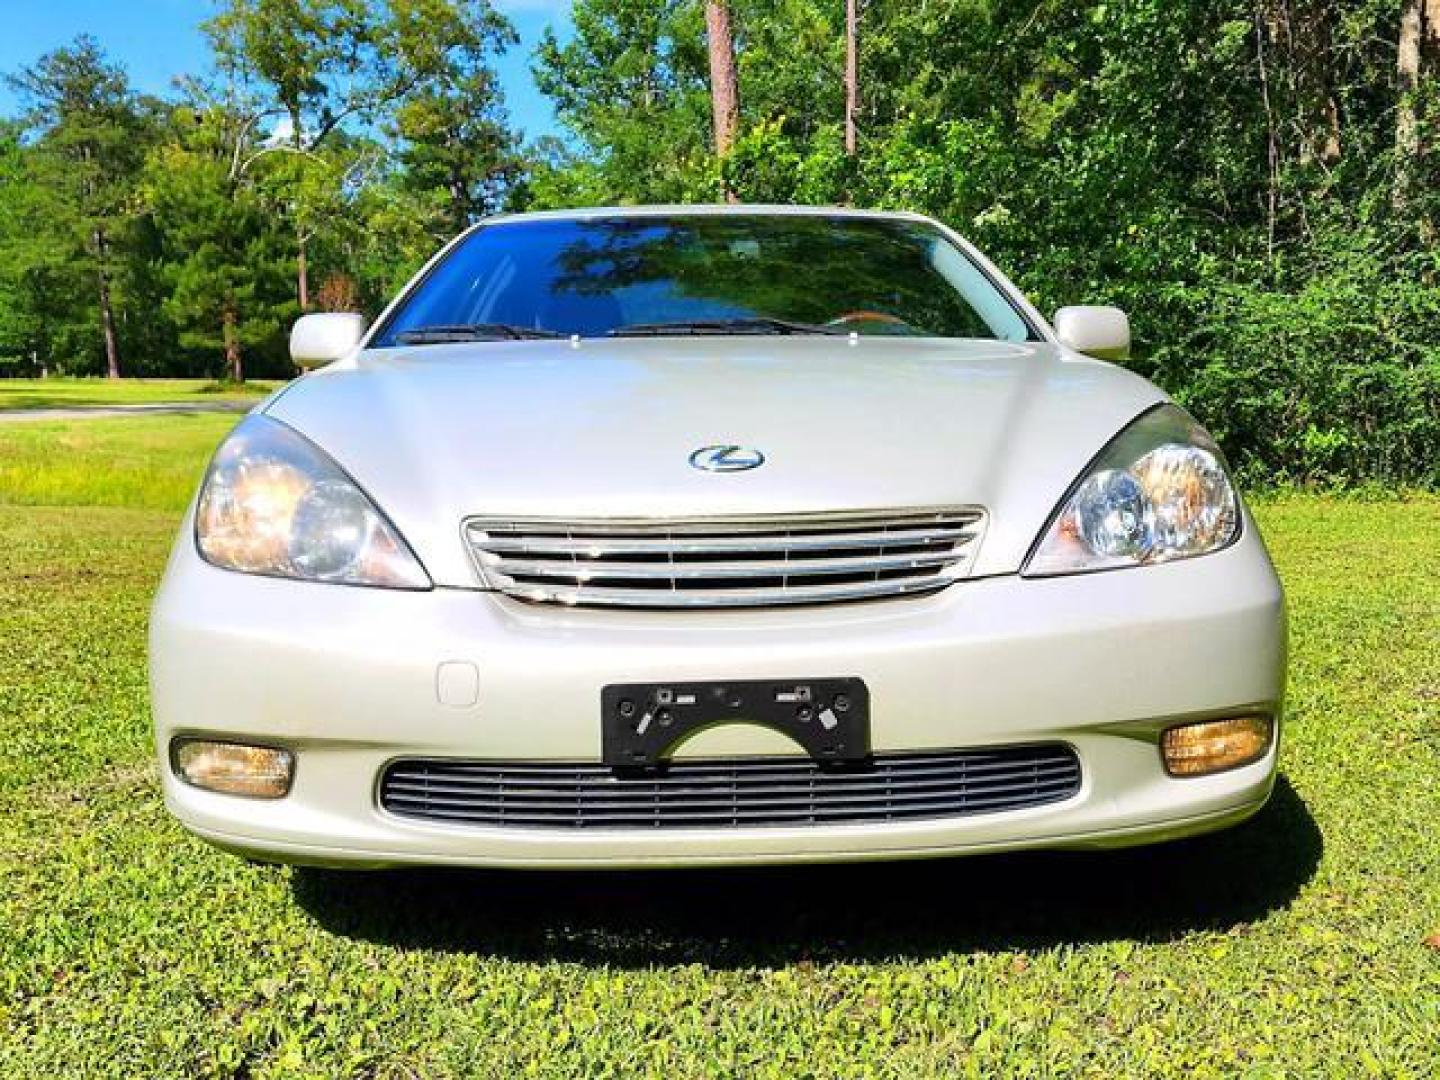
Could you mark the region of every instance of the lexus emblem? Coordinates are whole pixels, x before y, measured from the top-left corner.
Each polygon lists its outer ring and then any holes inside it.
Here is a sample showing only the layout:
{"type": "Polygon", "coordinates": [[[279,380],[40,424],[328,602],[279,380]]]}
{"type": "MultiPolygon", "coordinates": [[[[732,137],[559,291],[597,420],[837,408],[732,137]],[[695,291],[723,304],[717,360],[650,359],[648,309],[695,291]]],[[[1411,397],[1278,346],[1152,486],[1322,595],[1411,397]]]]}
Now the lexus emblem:
{"type": "Polygon", "coordinates": [[[703,447],[694,451],[689,458],[690,465],[699,470],[713,472],[737,472],[755,469],[765,462],[765,455],[757,449],[736,445],[718,445],[703,447]]]}

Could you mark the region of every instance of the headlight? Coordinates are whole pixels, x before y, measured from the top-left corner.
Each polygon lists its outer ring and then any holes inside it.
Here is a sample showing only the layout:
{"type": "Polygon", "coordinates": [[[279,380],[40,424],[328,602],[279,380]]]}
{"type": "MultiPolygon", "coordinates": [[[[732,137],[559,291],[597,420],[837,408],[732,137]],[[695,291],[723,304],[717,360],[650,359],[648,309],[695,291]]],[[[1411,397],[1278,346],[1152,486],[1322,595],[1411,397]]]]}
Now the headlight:
{"type": "Polygon", "coordinates": [[[248,573],[336,583],[406,589],[429,589],[430,579],[400,535],[342,469],[314,445],[285,425],[257,414],[246,418],[219,448],[204,480],[196,514],[196,541],[201,557],[217,567],[248,573]]]}
{"type": "Polygon", "coordinates": [[[1230,544],[1240,532],[1239,504],[1220,452],[1206,432],[1180,409],[1166,404],[1141,416],[1110,443],[1063,502],[1022,571],[1026,576],[1045,576],[1157,563],[1214,552],[1230,544]]]}

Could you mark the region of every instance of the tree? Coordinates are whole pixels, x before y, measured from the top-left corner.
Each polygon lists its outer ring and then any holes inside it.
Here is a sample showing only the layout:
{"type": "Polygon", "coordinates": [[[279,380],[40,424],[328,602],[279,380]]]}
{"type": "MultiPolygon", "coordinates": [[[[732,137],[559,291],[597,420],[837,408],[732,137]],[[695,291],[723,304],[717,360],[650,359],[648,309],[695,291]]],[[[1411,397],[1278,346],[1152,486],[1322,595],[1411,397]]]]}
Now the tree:
{"type": "Polygon", "coordinates": [[[397,111],[393,129],[401,142],[398,154],[406,186],[418,193],[435,193],[444,204],[442,236],[454,235],[482,217],[497,211],[523,170],[523,163],[498,101],[493,71],[470,71],[411,97],[397,111]]]}
{"type": "Polygon", "coordinates": [[[284,243],[245,165],[253,151],[253,119],[223,102],[197,101],[175,111],[170,139],[152,154],[145,169],[144,197],[159,231],[169,293],[164,306],[179,328],[182,344],[220,350],[226,376],[237,383],[245,380],[244,350],[273,337],[294,311],[285,283],[284,243]]]}
{"type": "Polygon", "coordinates": [[[107,374],[117,379],[121,369],[114,290],[117,265],[116,243],[122,243],[129,218],[127,204],[141,167],[151,127],[142,103],[131,91],[124,70],[107,62],[95,39],[82,35],[71,46],[48,53],[36,63],[7,79],[30,105],[24,121],[36,140],[31,164],[36,182],[55,196],[48,212],[34,227],[52,230],[90,267],[107,374]]]}
{"type": "Polygon", "coordinates": [[[845,151],[847,156],[854,157],[857,151],[857,119],[859,100],[858,25],[859,21],[858,0],[846,0],[845,39],[846,43],[845,80],[845,151]]]}
{"type": "Polygon", "coordinates": [[[22,141],[22,125],[15,123],[0,124],[0,360],[8,370],[39,371],[55,367],[56,343],[77,332],[93,338],[90,305],[72,303],[77,295],[89,296],[89,285],[78,273],[69,231],[59,232],[49,224],[66,213],[53,192],[43,184],[35,166],[36,151],[22,141]]]}
{"type": "MultiPolygon", "coordinates": [[[[1421,166],[1428,149],[1422,136],[1422,126],[1428,116],[1440,114],[1431,99],[1435,96],[1435,68],[1440,62],[1440,0],[1403,0],[1397,50],[1398,98],[1396,113],[1395,138],[1396,166],[1394,192],[1395,208],[1402,216],[1408,213],[1421,166]]],[[[1433,228],[1422,212],[1421,232],[1428,240],[1433,228]]]]}
{"type": "Polygon", "coordinates": [[[1325,0],[1278,0],[1269,16],[1274,40],[1283,46],[1285,67],[1299,144],[1298,159],[1303,164],[1318,162],[1324,166],[1333,166],[1342,155],[1342,121],[1334,67],[1333,25],[1337,15],[1334,4],[1325,0]]]}
{"type": "Polygon", "coordinates": [[[498,208],[523,169],[514,134],[508,128],[501,91],[490,59],[516,41],[514,30],[485,0],[433,0],[403,4],[392,1],[392,18],[388,26],[389,49],[413,75],[414,84],[395,109],[391,130],[400,143],[398,156],[407,186],[415,192],[440,194],[445,204],[443,233],[450,236],[498,208]]]}
{"type": "Polygon", "coordinates": [[[499,93],[486,63],[488,52],[513,39],[513,30],[486,0],[257,0],[232,0],[205,26],[221,66],[232,77],[261,87],[281,121],[262,149],[290,157],[271,177],[287,195],[283,207],[295,231],[296,295],[302,311],[310,306],[310,246],[337,194],[327,185],[323,152],[355,122],[371,128],[390,110],[400,109],[393,123],[413,154],[412,161],[433,175],[438,169],[451,184],[451,195],[470,214],[494,177],[512,172],[499,162],[510,140],[498,118],[499,93]],[[471,157],[476,150],[489,146],[489,159],[471,157]]]}
{"type": "Polygon", "coordinates": [[[548,30],[536,51],[534,71],[538,85],[554,102],[557,113],[576,136],[587,160],[582,188],[585,199],[607,201],[681,201],[712,198],[720,191],[719,174],[710,144],[711,114],[703,10],[687,0],[583,0],[574,7],[574,35],[564,45],[548,30]]]}
{"type": "Polygon", "coordinates": [[[346,119],[363,111],[370,103],[370,89],[365,79],[367,47],[371,44],[372,18],[362,0],[233,0],[204,26],[219,63],[229,81],[256,81],[267,89],[273,100],[272,112],[283,119],[262,149],[296,155],[286,178],[295,191],[288,210],[295,232],[296,296],[301,310],[309,308],[308,232],[305,224],[306,208],[301,199],[306,171],[304,157],[317,149],[346,119]]]}
{"type": "MultiPolygon", "coordinates": [[[[729,5],[723,0],[706,0],[705,5],[714,145],[716,157],[723,159],[729,154],[734,142],[739,120],[739,91],[729,5]]],[[[735,194],[727,183],[725,193],[727,201],[735,201],[735,194]]]]}

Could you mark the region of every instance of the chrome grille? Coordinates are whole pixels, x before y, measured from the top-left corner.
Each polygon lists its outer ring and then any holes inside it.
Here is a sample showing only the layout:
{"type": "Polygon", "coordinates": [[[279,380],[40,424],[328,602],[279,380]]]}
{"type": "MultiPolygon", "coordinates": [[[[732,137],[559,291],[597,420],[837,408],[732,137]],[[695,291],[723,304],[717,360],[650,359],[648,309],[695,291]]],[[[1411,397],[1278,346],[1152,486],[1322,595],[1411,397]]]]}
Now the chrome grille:
{"type": "Polygon", "coordinates": [[[636,829],[821,825],[954,817],[1021,809],[1062,801],[1078,793],[1082,779],[1075,751],[1061,743],[1000,748],[883,754],[864,767],[840,771],[823,769],[809,758],[751,758],[673,761],[659,776],[620,778],[602,764],[545,762],[521,763],[425,759],[395,761],[384,771],[380,787],[380,804],[392,814],[441,823],[493,827],[574,829],[591,828],[636,829]]]}
{"type": "Polygon", "coordinates": [[[478,568],[489,586],[520,599],[574,605],[656,608],[735,607],[851,601],[934,591],[967,574],[984,525],[983,511],[971,508],[897,512],[674,520],[597,519],[580,521],[470,519],[464,529],[478,568]]]}

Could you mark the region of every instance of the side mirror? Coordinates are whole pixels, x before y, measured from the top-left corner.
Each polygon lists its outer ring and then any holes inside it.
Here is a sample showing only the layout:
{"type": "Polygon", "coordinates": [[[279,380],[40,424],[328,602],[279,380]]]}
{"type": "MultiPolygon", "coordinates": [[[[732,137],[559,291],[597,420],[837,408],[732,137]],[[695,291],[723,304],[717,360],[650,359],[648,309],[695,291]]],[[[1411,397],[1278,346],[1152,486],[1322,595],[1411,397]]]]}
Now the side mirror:
{"type": "Polygon", "coordinates": [[[368,324],[364,316],[354,313],[316,313],[302,316],[295,324],[290,335],[290,354],[296,365],[304,369],[319,367],[348,355],[362,340],[368,324]]]}
{"type": "Polygon", "coordinates": [[[1054,319],[1054,328],[1061,343],[1078,352],[1103,360],[1124,360],[1130,355],[1131,337],[1128,317],[1123,310],[1112,306],[1069,306],[1058,309],[1054,319]]]}

